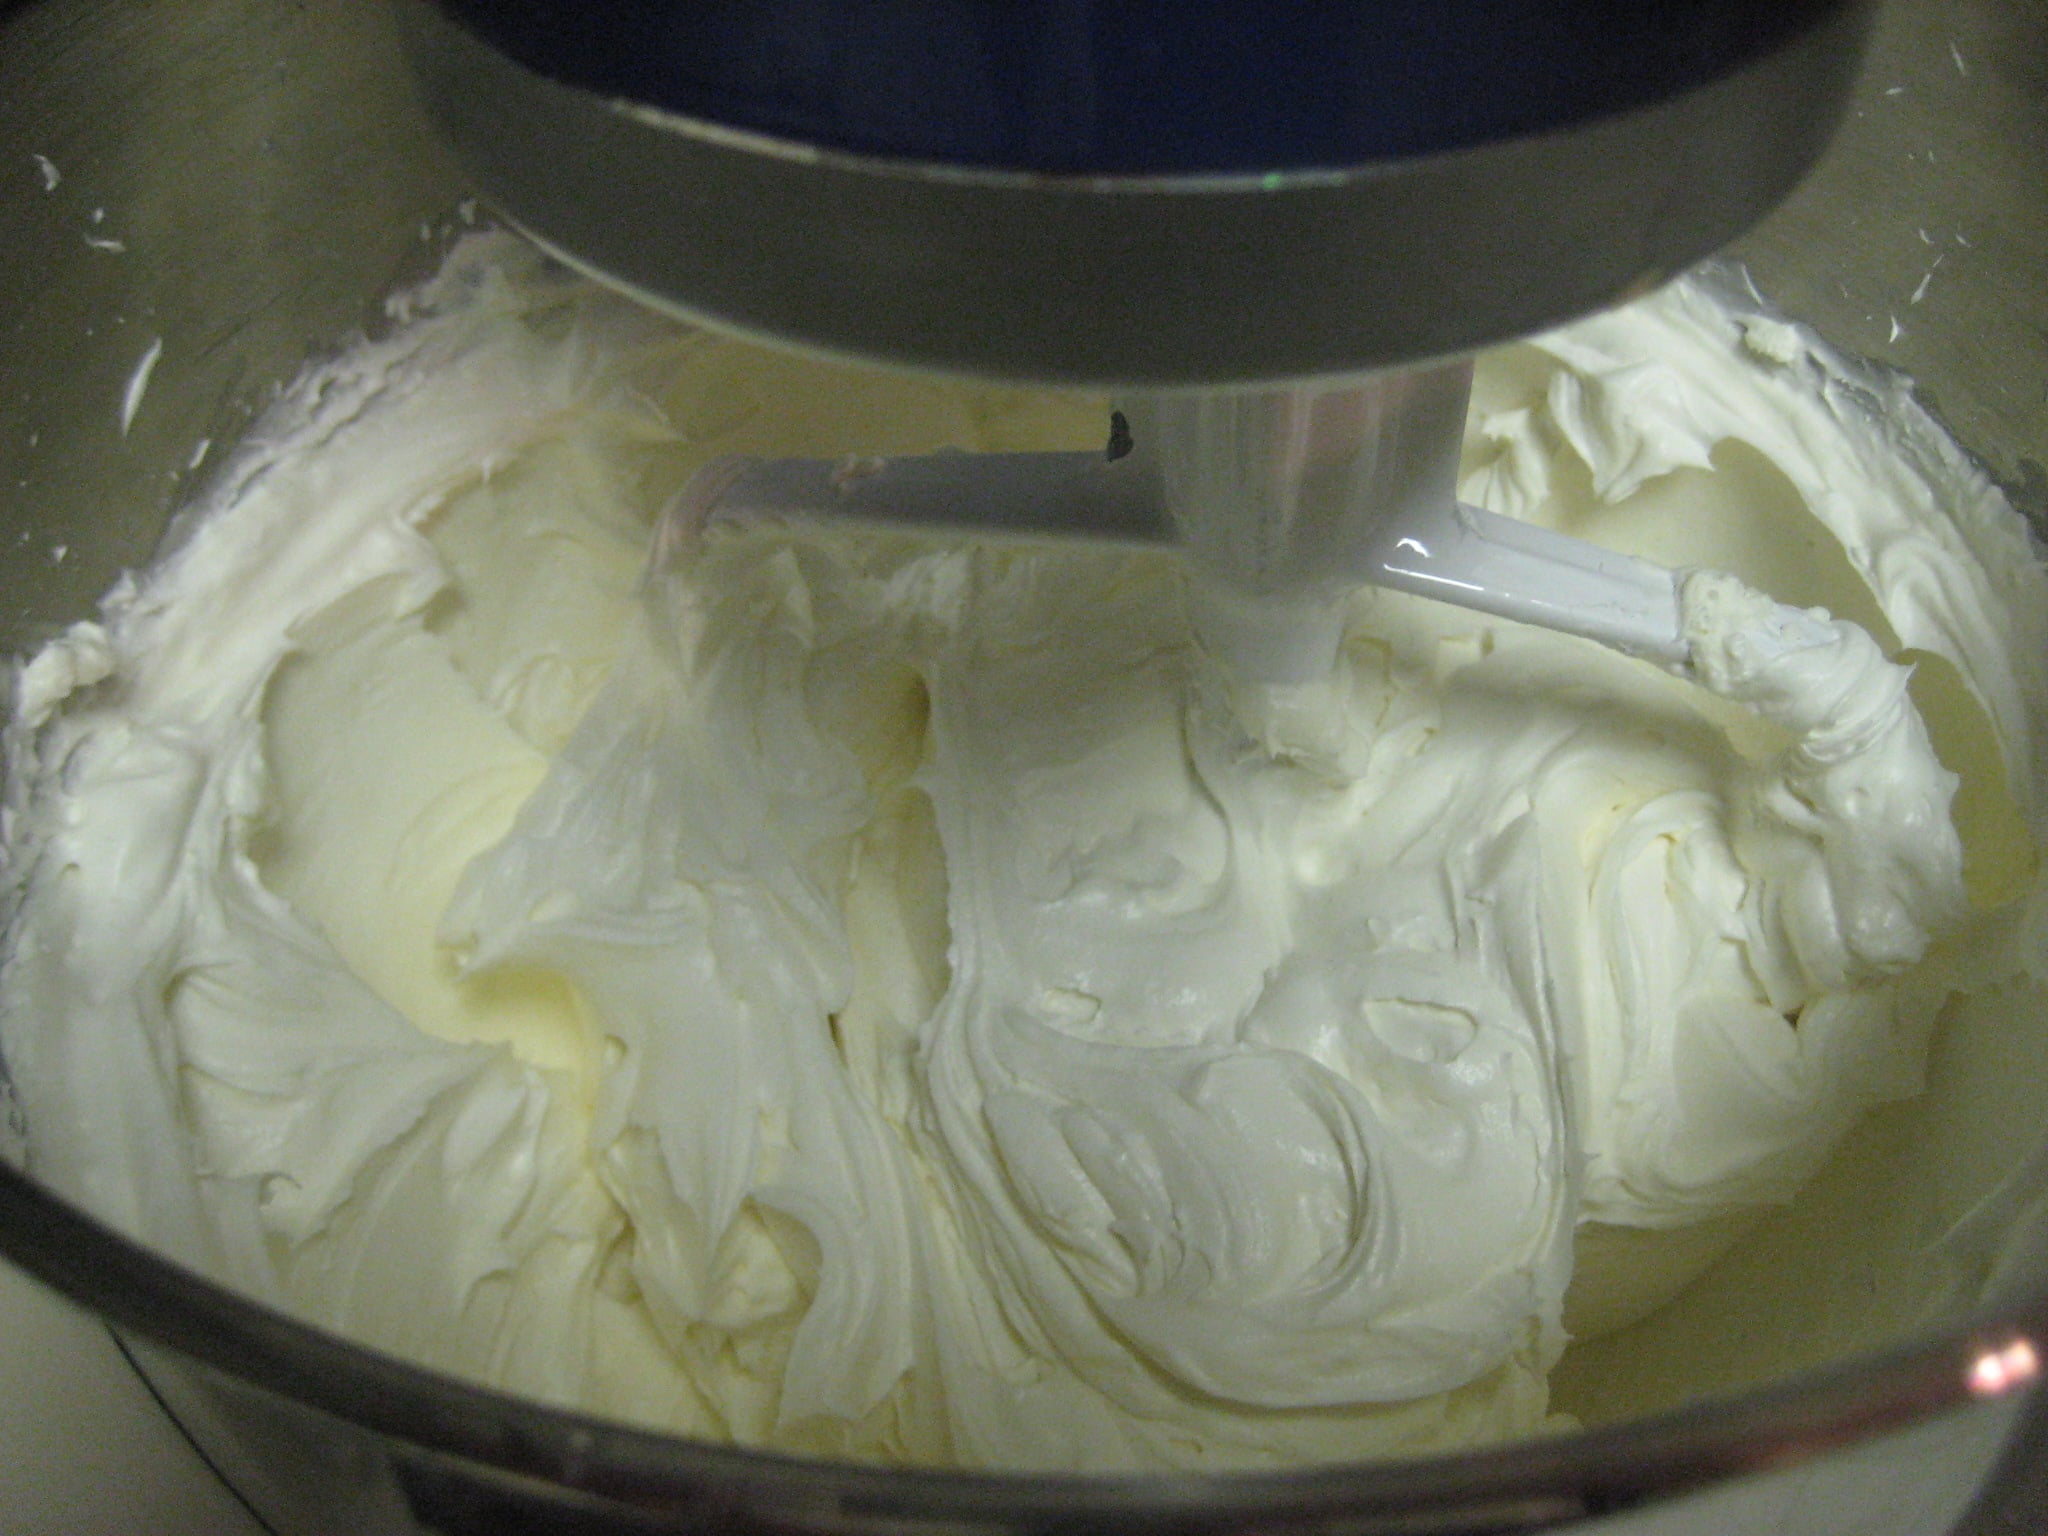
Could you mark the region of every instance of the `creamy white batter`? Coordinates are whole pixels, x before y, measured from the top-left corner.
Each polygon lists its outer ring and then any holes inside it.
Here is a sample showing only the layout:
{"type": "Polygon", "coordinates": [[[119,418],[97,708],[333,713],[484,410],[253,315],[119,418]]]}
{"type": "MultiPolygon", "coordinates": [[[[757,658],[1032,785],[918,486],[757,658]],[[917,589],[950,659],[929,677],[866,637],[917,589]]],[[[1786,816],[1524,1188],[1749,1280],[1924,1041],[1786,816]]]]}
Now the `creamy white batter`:
{"type": "Polygon", "coordinates": [[[1258,1465],[1448,1448],[1541,1428],[1547,1374],[1568,1336],[1654,1307],[1763,1205],[1789,1197],[1868,1107],[1915,1091],[1934,1014],[1963,977],[1992,979],[1981,914],[2031,883],[2048,596],[2018,518],[1900,396],[1874,399],[1800,333],[1680,288],[1480,363],[1464,495],[1666,563],[1734,571],[1686,591],[1701,686],[1589,645],[1384,592],[1359,594],[1336,678],[1296,690],[1237,685],[1191,643],[1180,570],[1165,556],[938,544],[867,532],[661,523],[674,489],[716,454],[1092,446],[1097,405],[849,372],[675,330],[489,236],[468,242],[391,336],[311,373],[266,417],[168,555],[22,669],[11,748],[9,845],[20,898],[0,1017],[39,1175],[133,1233],[292,1309],[402,1354],[560,1401],[699,1434],[857,1457],[1069,1468],[1258,1465]],[[1848,621],[1775,613],[1751,587],[1848,621]]]}

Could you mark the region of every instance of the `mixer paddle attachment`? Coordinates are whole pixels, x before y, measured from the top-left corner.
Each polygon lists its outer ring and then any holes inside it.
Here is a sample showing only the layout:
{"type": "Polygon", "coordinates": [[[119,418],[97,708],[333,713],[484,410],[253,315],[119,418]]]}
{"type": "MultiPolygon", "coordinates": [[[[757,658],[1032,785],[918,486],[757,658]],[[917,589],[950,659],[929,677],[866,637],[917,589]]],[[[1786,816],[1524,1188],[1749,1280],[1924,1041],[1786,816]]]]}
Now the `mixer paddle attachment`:
{"type": "Polygon", "coordinates": [[[1360,583],[1376,584],[1579,636],[1684,672],[1690,659],[1680,614],[1682,573],[1461,503],[1454,490],[1472,367],[1464,361],[1331,383],[1149,394],[1122,401],[1102,452],[988,453],[719,460],[691,479],[666,520],[669,533],[717,518],[852,521],[1003,539],[1072,539],[1178,549],[1189,563],[1194,620],[1203,641],[1246,677],[1285,684],[1325,676],[1341,639],[1345,597],[1360,583]]]}

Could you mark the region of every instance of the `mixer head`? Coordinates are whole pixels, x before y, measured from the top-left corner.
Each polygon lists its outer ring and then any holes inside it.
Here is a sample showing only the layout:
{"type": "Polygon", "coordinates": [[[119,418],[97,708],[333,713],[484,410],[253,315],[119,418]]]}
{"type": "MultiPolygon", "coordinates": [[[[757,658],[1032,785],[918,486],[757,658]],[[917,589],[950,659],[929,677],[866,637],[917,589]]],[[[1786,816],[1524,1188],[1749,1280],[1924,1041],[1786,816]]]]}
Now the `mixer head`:
{"type": "Polygon", "coordinates": [[[1850,0],[1435,0],[1430,4],[1255,5],[1216,0],[613,0],[406,0],[409,41],[429,109],[498,210],[547,246],[631,290],[723,328],[857,358],[1026,382],[1107,388],[1276,383],[1445,358],[1544,328],[1648,289],[1743,232],[1786,194],[1826,145],[1852,80],[1868,7],[1850,0]]]}
{"type": "Polygon", "coordinates": [[[1265,672],[1312,672],[1333,631],[1329,610],[1391,518],[1416,505],[1451,506],[1471,352],[1643,293],[1735,237],[1782,199],[1826,146],[1852,84],[1869,6],[1857,0],[1436,0],[1436,4],[1248,5],[1219,0],[860,0],[405,0],[409,44],[429,109],[498,211],[560,257],[646,300],[723,329],[854,359],[1026,383],[1117,391],[1173,498],[1174,534],[1194,566],[1206,629],[1265,672]]]}

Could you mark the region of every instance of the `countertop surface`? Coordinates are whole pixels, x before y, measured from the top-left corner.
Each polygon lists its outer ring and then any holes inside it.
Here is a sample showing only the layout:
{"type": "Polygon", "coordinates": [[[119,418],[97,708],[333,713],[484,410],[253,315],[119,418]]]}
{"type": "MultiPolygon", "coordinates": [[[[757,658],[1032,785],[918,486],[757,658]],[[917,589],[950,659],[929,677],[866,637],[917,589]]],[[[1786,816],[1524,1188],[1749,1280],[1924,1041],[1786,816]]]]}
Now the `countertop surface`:
{"type": "Polygon", "coordinates": [[[149,1390],[105,1325],[0,1260],[0,1536],[264,1536],[266,1529],[205,1462],[149,1390]]]}

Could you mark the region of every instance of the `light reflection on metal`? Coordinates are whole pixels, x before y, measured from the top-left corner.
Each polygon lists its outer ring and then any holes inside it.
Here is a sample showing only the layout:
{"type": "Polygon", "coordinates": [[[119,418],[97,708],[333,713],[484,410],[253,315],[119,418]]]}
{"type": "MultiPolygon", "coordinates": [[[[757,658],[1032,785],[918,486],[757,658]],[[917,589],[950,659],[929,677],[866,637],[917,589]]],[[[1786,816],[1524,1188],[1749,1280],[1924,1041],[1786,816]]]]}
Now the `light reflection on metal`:
{"type": "Polygon", "coordinates": [[[1429,570],[1410,567],[1393,561],[1383,563],[1382,570],[1407,579],[1417,585],[1410,590],[1427,590],[1434,587],[1446,587],[1474,593],[1484,593],[1489,589],[1482,583],[1461,580],[1429,570]]]}
{"type": "Polygon", "coordinates": [[[1979,1397],[1995,1397],[2032,1383],[2040,1374],[2040,1355],[2031,1340],[2020,1337],[1998,1348],[1984,1350],[1970,1365],[1966,1379],[1970,1394],[1979,1397]]]}

